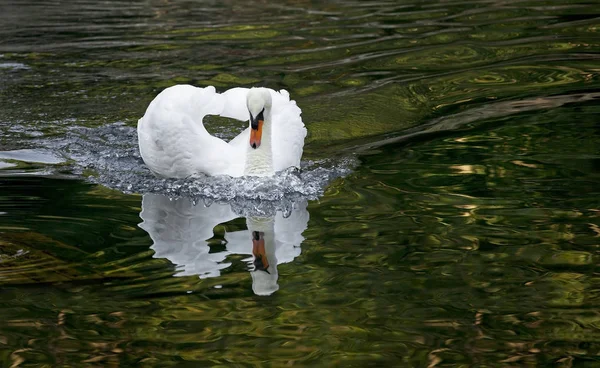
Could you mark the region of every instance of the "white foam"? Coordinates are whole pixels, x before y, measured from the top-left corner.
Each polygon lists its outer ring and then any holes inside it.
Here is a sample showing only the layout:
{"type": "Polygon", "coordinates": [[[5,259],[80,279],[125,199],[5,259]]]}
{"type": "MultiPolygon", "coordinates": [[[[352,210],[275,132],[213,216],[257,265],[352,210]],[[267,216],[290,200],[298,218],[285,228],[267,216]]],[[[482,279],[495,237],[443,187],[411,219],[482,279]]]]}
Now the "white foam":
{"type": "Polygon", "coordinates": [[[348,174],[355,165],[355,160],[351,158],[334,160],[304,161],[300,170],[293,168],[277,173],[274,177],[244,177],[240,178],[200,176],[184,179],[174,179],[158,178],[147,169],[139,154],[136,128],[120,123],[115,123],[96,128],[90,128],[71,126],[72,122],[67,122],[64,135],[45,138],[36,138],[36,143],[47,148],[29,150],[7,151],[12,153],[1,152],[0,157],[51,164],[62,163],[60,169],[62,173],[68,170],[77,175],[86,175],[86,180],[128,193],[154,193],[166,195],[173,198],[186,197],[209,204],[213,202],[228,202],[239,215],[271,215],[278,211],[289,212],[293,202],[300,200],[313,200],[322,195],[326,187],[333,179],[348,174]]]}

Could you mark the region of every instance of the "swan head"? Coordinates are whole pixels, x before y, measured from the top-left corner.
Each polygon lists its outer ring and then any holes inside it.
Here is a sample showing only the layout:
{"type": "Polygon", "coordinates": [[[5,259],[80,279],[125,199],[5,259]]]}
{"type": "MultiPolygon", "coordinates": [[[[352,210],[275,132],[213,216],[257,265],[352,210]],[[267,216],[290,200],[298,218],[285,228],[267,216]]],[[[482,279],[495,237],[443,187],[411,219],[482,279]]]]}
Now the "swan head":
{"type": "Polygon", "coordinates": [[[254,149],[260,147],[262,136],[263,126],[265,123],[265,116],[270,116],[270,111],[272,103],[271,95],[267,89],[263,88],[253,88],[248,92],[246,101],[248,110],[250,115],[250,146],[254,149]]]}

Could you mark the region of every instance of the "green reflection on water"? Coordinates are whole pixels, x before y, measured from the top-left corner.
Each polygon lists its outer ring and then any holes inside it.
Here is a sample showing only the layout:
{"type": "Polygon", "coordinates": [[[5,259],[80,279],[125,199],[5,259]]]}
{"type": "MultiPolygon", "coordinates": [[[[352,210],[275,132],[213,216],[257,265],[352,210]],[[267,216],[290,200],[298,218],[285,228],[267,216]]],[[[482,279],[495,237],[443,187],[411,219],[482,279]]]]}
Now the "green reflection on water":
{"type": "MultiPolygon", "coordinates": [[[[320,200],[309,203],[310,218],[299,257],[279,265],[279,291],[268,297],[255,296],[244,254],[229,254],[219,277],[182,276],[180,268],[166,258],[157,258],[149,235],[139,227],[142,198],[77,181],[40,176],[44,164],[0,161],[0,260],[0,367],[309,365],[318,366],[519,366],[599,364],[598,263],[600,240],[600,133],[598,129],[598,8],[591,2],[443,3],[425,2],[416,4],[322,3],[309,11],[296,3],[291,6],[233,4],[231,9],[207,6],[203,11],[187,3],[116,3],[106,7],[33,4],[31,9],[9,6],[1,13],[0,63],[22,63],[26,69],[0,68],[0,149],[17,149],[66,135],[72,126],[99,126],[121,120],[133,126],[153,97],[162,89],[175,83],[214,84],[220,89],[255,84],[288,89],[301,107],[310,133],[306,150],[308,159],[359,152],[361,163],[351,175],[334,181],[320,200]]],[[[223,251],[224,233],[245,230],[245,220],[237,219],[215,227],[209,246],[213,255],[223,251]]],[[[221,127],[235,124],[214,118],[221,127]]]]}
{"type": "Polygon", "coordinates": [[[175,271],[170,261],[152,258],[150,238],[134,224],[139,223],[140,198],[74,182],[33,178],[3,179],[5,189],[0,212],[19,202],[21,215],[3,219],[2,294],[0,332],[4,362],[11,365],[17,357],[41,364],[133,364],[138,361],[148,365],[257,363],[334,365],[367,363],[425,365],[438,359],[445,364],[476,364],[480,362],[552,363],[566,356],[581,360],[595,354],[598,339],[596,302],[600,202],[597,103],[585,103],[472,124],[460,131],[423,142],[383,146],[377,153],[364,156],[356,172],[333,183],[320,201],[309,204],[311,217],[299,258],[279,266],[280,291],[267,298],[252,295],[250,277],[239,258],[217,278],[172,277],[175,271]],[[51,217],[60,197],[62,217],[51,217]]]}

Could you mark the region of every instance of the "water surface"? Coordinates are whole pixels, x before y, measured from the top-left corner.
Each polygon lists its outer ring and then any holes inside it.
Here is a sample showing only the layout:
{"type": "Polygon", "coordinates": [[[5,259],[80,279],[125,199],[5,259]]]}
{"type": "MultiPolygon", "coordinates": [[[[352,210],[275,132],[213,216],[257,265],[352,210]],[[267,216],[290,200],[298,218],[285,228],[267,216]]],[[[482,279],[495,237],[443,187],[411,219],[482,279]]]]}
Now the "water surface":
{"type": "MultiPolygon", "coordinates": [[[[583,366],[599,364],[600,332],[598,260],[600,241],[600,84],[599,80],[600,10],[595,1],[537,1],[305,2],[103,1],[0,1],[0,318],[0,367],[327,366],[583,366]],[[135,125],[154,95],[177,82],[226,88],[257,85],[288,90],[301,108],[309,133],[302,170],[282,173],[275,183],[250,182],[256,196],[240,196],[246,184],[227,181],[180,182],[155,180],[143,165],[137,151],[135,125]]],[[[209,130],[224,137],[232,137],[243,127],[222,119],[208,119],[209,130]]]]}

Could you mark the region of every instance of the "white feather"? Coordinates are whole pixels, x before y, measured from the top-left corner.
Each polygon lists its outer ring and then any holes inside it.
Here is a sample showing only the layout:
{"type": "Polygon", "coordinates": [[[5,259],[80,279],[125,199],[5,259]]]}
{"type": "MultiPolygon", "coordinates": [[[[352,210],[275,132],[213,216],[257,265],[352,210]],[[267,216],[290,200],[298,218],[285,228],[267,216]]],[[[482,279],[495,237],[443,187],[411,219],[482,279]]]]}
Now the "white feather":
{"type": "MultiPolygon", "coordinates": [[[[145,163],[155,174],[166,177],[182,178],[201,173],[212,175],[226,175],[237,177],[244,175],[249,151],[249,127],[228,143],[209,134],[202,124],[205,115],[218,115],[248,122],[249,114],[246,104],[247,88],[234,88],[219,94],[212,86],[201,88],[185,85],[176,85],[161,92],[149,105],[144,116],[138,122],[138,133],[140,153],[145,163]]],[[[301,110],[284,89],[278,92],[269,89],[272,99],[271,144],[269,148],[272,155],[272,172],[280,171],[292,166],[299,167],[306,135],[306,129],[301,118],[301,110]]]]}

